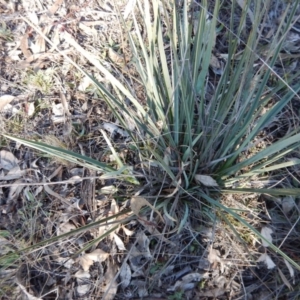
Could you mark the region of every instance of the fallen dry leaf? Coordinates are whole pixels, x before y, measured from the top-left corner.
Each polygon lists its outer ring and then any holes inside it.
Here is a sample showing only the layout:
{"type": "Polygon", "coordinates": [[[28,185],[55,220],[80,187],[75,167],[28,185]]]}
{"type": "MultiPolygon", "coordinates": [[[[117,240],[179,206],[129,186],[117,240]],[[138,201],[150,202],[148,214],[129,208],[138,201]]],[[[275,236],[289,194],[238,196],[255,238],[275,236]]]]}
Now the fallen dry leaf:
{"type": "Polygon", "coordinates": [[[159,211],[147,201],[144,197],[138,196],[134,196],[133,198],[132,196],[130,203],[130,207],[132,210],[134,214],[138,216],[142,207],[144,206],[148,206],[149,207],[157,213],[163,223],[164,221],[164,220],[161,215],[159,211]]]}
{"type": "Polygon", "coordinates": [[[104,294],[101,299],[104,300],[113,300],[115,297],[117,292],[118,286],[118,284],[116,280],[117,268],[115,264],[113,264],[109,259],[107,265],[107,270],[104,277],[104,280],[106,284],[106,288],[104,294]]]}
{"type": "Polygon", "coordinates": [[[120,273],[121,285],[124,290],[130,283],[131,279],[131,270],[129,266],[126,262],[124,262],[121,267],[120,273]]]}
{"type": "Polygon", "coordinates": [[[91,290],[92,286],[89,282],[88,284],[86,284],[80,285],[76,287],[76,292],[77,292],[79,296],[82,296],[86,294],[91,290]]]}
{"type": "Polygon", "coordinates": [[[258,262],[264,262],[267,266],[268,269],[272,269],[276,266],[275,264],[268,254],[265,253],[261,255],[257,261],[258,262]]]}
{"type": "Polygon", "coordinates": [[[278,271],[281,278],[284,283],[289,289],[291,291],[293,291],[293,289],[292,285],[291,285],[286,277],[280,269],[279,267],[278,270],[278,271]]]}
{"type": "MultiPolygon", "coordinates": [[[[264,226],[261,230],[261,234],[265,239],[271,243],[272,243],[272,237],[271,235],[273,232],[271,228],[264,226]]],[[[268,247],[270,245],[264,240],[262,240],[262,244],[264,247],[268,247]]]]}
{"type": "Polygon", "coordinates": [[[25,33],[21,39],[20,44],[20,48],[25,58],[29,58],[32,54],[30,50],[29,51],[28,38],[28,33],[25,33]]]}
{"type": "Polygon", "coordinates": [[[97,249],[93,251],[93,252],[85,254],[78,258],[78,261],[79,263],[82,267],[84,271],[88,271],[90,266],[93,265],[94,262],[102,262],[106,260],[109,256],[109,253],[107,253],[100,249],[97,249]]]}
{"type": "Polygon", "coordinates": [[[67,233],[77,228],[76,227],[74,224],[67,222],[63,222],[65,223],[60,224],[58,228],[57,229],[57,235],[61,235],[62,234],[67,233]]]}
{"type": "Polygon", "coordinates": [[[126,249],[123,242],[119,236],[115,233],[114,232],[113,236],[116,244],[120,252],[121,251],[126,251],[126,249]]]}
{"type": "Polygon", "coordinates": [[[0,98],[0,111],[4,110],[5,106],[11,102],[15,97],[11,95],[2,95],[0,98]]]}
{"type": "Polygon", "coordinates": [[[63,2],[63,0],[56,0],[52,5],[48,11],[48,14],[51,15],[55,14],[60,7],[63,2]]]}
{"type": "Polygon", "coordinates": [[[295,284],[294,270],[290,263],[285,259],[284,260],[284,261],[289,271],[290,275],[293,280],[293,284],[295,284]]]}
{"type": "Polygon", "coordinates": [[[27,104],[26,108],[26,112],[29,117],[32,116],[33,116],[33,115],[35,111],[35,107],[34,102],[31,102],[27,104]]]}
{"type": "Polygon", "coordinates": [[[293,197],[291,196],[286,196],[288,197],[284,197],[281,202],[283,212],[286,214],[288,214],[295,206],[295,201],[293,197]]]}
{"type": "Polygon", "coordinates": [[[18,167],[18,162],[19,162],[17,158],[9,151],[3,150],[1,150],[0,153],[0,169],[8,170],[9,171],[17,167],[18,167]]]}
{"type": "Polygon", "coordinates": [[[198,282],[199,282],[204,278],[208,278],[208,274],[207,274],[203,273],[203,274],[195,272],[194,273],[190,273],[184,276],[183,276],[181,280],[177,280],[174,286],[168,289],[168,291],[183,290],[189,290],[194,288],[198,282]],[[203,275],[205,274],[205,276],[203,275]]]}

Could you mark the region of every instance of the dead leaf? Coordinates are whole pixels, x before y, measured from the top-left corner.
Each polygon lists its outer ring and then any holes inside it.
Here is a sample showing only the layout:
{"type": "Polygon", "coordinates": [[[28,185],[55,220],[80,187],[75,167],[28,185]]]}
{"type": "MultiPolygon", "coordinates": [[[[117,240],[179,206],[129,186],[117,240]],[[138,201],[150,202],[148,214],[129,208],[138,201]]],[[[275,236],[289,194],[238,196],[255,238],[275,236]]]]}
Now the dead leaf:
{"type": "Polygon", "coordinates": [[[140,231],[137,235],[137,246],[138,250],[142,253],[145,258],[148,259],[152,258],[152,256],[149,249],[150,241],[148,237],[146,236],[144,232],[140,231]]]}
{"type": "Polygon", "coordinates": [[[29,117],[33,115],[35,111],[35,107],[34,102],[31,102],[27,104],[26,107],[26,112],[29,117]]]}
{"type": "Polygon", "coordinates": [[[295,284],[294,270],[290,263],[285,259],[284,260],[284,261],[289,271],[290,275],[293,280],[293,284],[295,284]]]}
{"type": "Polygon", "coordinates": [[[166,238],[165,238],[163,234],[159,232],[153,223],[143,219],[144,218],[139,218],[138,220],[140,224],[142,224],[149,233],[154,237],[156,237],[162,241],[174,247],[176,246],[176,244],[170,241],[166,238]]]}
{"type": "Polygon", "coordinates": [[[123,242],[120,237],[116,234],[115,233],[113,234],[115,242],[120,252],[121,251],[126,251],[126,249],[123,242]]]}
{"type": "Polygon", "coordinates": [[[295,201],[293,197],[291,196],[286,196],[288,197],[284,197],[281,202],[283,212],[286,214],[288,214],[295,206],[295,201]]]}
{"type": "Polygon", "coordinates": [[[9,171],[6,175],[2,176],[0,174],[0,179],[1,181],[6,180],[11,180],[18,179],[24,176],[25,174],[26,176],[27,170],[21,170],[19,166],[17,166],[15,167],[9,171]]]}
{"type": "Polygon", "coordinates": [[[0,111],[4,110],[5,106],[11,102],[15,97],[11,95],[2,95],[0,98],[0,111]]]}
{"type": "Polygon", "coordinates": [[[76,227],[74,224],[67,222],[63,222],[65,223],[60,224],[58,228],[57,229],[57,234],[58,236],[62,234],[67,233],[77,228],[76,227]]]}
{"type": "Polygon", "coordinates": [[[207,291],[201,292],[199,294],[200,297],[211,297],[215,299],[219,299],[217,298],[225,294],[226,290],[223,288],[213,288],[215,289],[211,289],[207,291]]]}
{"type": "Polygon", "coordinates": [[[47,25],[49,26],[45,26],[42,30],[43,35],[39,35],[36,39],[36,43],[35,43],[34,47],[31,47],[33,53],[36,54],[42,53],[46,52],[46,42],[43,36],[47,36],[49,33],[52,27],[52,25],[47,25]]]}
{"type": "Polygon", "coordinates": [[[210,263],[213,264],[218,263],[222,261],[220,257],[218,256],[220,255],[219,251],[214,249],[211,246],[208,256],[208,258],[207,258],[210,263]]]}
{"type": "Polygon", "coordinates": [[[257,261],[258,262],[264,262],[267,266],[268,269],[272,269],[277,266],[275,264],[268,254],[265,253],[261,255],[257,261]]]}
{"type": "Polygon", "coordinates": [[[108,53],[109,58],[113,61],[112,62],[118,65],[120,65],[124,64],[124,58],[123,56],[119,54],[111,48],[109,48],[108,53]]]}
{"type": "Polygon", "coordinates": [[[124,232],[127,236],[131,236],[135,234],[135,232],[128,229],[124,226],[122,226],[122,228],[124,232]]]}
{"type": "Polygon", "coordinates": [[[24,186],[20,185],[18,185],[18,183],[22,183],[25,182],[21,179],[19,180],[17,180],[13,183],[15,184],[11,186],[9,192],[7,199],[7,202],[9,202],[13,201],[18,197],[22,190],[23,190],[24,186]]]}
{"type": "Polygon", "coordinates": [[[48,11],[48,13],[50,16],[56,13],[59,8],[63,2],[63,0],[56,0],[53,4],[48,11]]]}
{"type": "Polygon", "coordinates": [[[79,296],[82,296],[86,294],[91,290],[92,286],[92,285],[88,283],[89,284],[86,284],[80,285],[76,287],[76,291],[79,296]]]}
{"type": "MultiPolygon", "coordinates": [[[[198,282],[199,282],[204,278],[203,276],[204,272],[203,274],[195,272],[196,273],[190,273],[184,276],[183,276],[181,280],[177,280],[174,286],[168,289],[168,291],[183,290],[189,290],[194,288],[198,282]]],[[[208,275],[205,275],[206,279],[208,275]]]]}
{"type": "Polygon", "coordinates": [[[133,280],[131,283],[132,285],[137,287],[138,289],[138,294],[140,298],[140,299],[144,299],[145,296],[146,298],[149,294],[146,288],[146,282],[141,280],[133,280]]]}
{"type": "Polygon", "coordinates": [[[124,290],[130,283],[131,279],[131,270],[128,264],[125,262],[124,264],[123,262],[120,272],[121,285],[124,290]]]}
{"type": "Polygon", "coordinates": [[[80,270],[78,271],[73,275],[76,277],[76,278],[81,280],[90,278],[91,276],[89,272],[87,271],[80,270]]]}
{"type": "Polygon", "coordinates": [[[140,211],[143,206],[147,206],[149,207],[157,213],[163,223],[164,221],[164,220],[161,215],[159,211],[147,201],[144,197],[138,196],[134,196],[133,198],[132,196],[130,203],[130,207],[135,215],[139,216],[140,211]]]}
{"type": "Polygon", "coordinates": [[[101,299],[104,300],[113,300],[115,297],[117,292],[118,286],[118,284],[116,280],[117,268],[115,264],[113,264],[109,259],[107,265],[107,270],[104,277],[106,285],[106,288],[104,294],[101,299]]]}
{"type": "Polygon", "coordinates": [[[82,267],[84,271],[88,271],[90,266],[93,265],[94,262],[102,262],[106,260],[109,256],[109,253],[107,253],[100,249],[97,249],[93,251],[93,252],[85,254],[78,258],[78,261],[79,263],[82,267]]]}
{"type": "Polygon", "coordinates": [[[196,174],[195,176],[195,180],[199,183],[200,183],[206,186],[214,187],[218,187],[218,184],[217,183],[211,176],[205,175],[196,174]]]}
{"type": "Polygon", "coordinates": [[[60,116],[64,114],[64,109],[62,103],[58,103],[58,104],[53,103],[52,106],[52,113],[55,115],[60,116]]]}
{"type": "Polygon", "coordinates": [[[30,50],[29,51],[28,38],[28,33],[25,33],[21,39],[20,44],[20,48],[25,58],[29,58],[32,54],[30,50]]]}
{"type": "Polygon", "coordinates": [[[68,103],[66,97],[64,93],[60,92],[60,94],[61,102],[63,107],[64,113],[68,116],[72,115],[71,114],[69,110],[68,103]]]}
{"type": "Polygon", "coordinates": [[[278,271],[281,278],[284,283],[289,289],[291,291],[293,291],[293,288],[286,277],[280,269],[279,267],[278,270],[278,271]]]}
{"type": "Polygon", "coordinates": [[[92,85],[93,85],[93,83],[91,79],[87,76],[86,76],[82,78],[80,83],[78,87],[78,90],[84,92],[85,92],[88,87],[92,85]]]}
{"type": "Polygon", "coordinates": [[[2,150],[0,152],[0,168],[4,169],[9,171],[17,167],[19,167],[18,164],[19,161],[18,160],[10,151],[2,150]]]}
{"type": "Polygon", "coordinates": [[[96,29],[92,27],[90,27],[86,25],[82,22],[79,22],[79,29],[83,30],[85,34],[92,36],[97,37],[97,33],[98,33],[96,29]]]}
{"type": "MultiPolygon", "coordinates": [[[[268,227],[263,227],[261,230],[261,234],[265,239],[271,243],[272,243],[272,238],[271,234],[273,233],[272,229],[268,227]]],[[[262,240],[262,244],[264,247],[268,247],[270,245],[264,240],[262,240]]]]}
{"type": "Polygon", "coordinates": [[[65,122],[66,120],[66,118],[64,112],[64,107],[62,103],[58,103],[58,104],[53,103],[52,106],[52,110],[53,114],[52,119],[55,124],[65,122]]]}
{"type": "Polygon", "coordinates": [[[27,291],[27,290],[22,284],[18,282],[18,281],[17,279],[17,283],[20,288],[26,296],[26,299],[31,300],[42,300],[42,298],[40,298],[33,296],[28,292],[27,291]]]}

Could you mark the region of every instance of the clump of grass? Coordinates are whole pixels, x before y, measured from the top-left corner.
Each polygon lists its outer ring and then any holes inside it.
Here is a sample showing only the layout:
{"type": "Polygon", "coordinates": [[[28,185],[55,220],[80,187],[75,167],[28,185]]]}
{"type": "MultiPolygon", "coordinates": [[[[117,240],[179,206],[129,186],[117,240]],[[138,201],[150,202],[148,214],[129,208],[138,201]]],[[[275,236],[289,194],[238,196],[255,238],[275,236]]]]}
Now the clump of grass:
{"type": "MultiPolygon", "coordinates": [[[[204,202],[230,215],[260,238],[266,240],[258,231],[235,212],[218,201],[221,193],[265,193],[277,195],[297,194],[300,190],[284,188],[277,189],[265,188],[241,188],[243,183],[280,173],[281,169],[299,164],[299,159],[284,159],[300,146],[300,135],[295,128],[273,143],[268,143],[266,137],[261,137],[261,133],[300,90],[300,85],[293,80],[299,73],[285,80],[275,74],[278,82],[269,84],[270,77],[274,75],[273,68],[278,58],[283,41],[291,25],[296,9],[296,4],[287,10],[274,37],[270,51],[264,59],[258,56],[257,51],[261,34],[260,26],[267,12],[263,1],[256,1],[253,10],[254,20],[247,40],[242,43],[240,38],[243,31],[249,3],[244,7],[238,26],[234,28],[233,22],[235,6],[233,1],[230,27],[227,32],[228,36],[228,52],[224,69],[212,85],[211,83],[210,62],[216,41],[220,3],[216,0],[213,13],[208,13],[208,5],[206,0],[199,5],[195,21],[186,0],[181,7],[176,4],[168,6],[163,2],[152,0],[152,6],[145,0],[143,4],[137,3],[147,38],[145,40],[140,31],[136,15],[133,15],[134,33],[128,32],[134,62],[145,90],[146,105],[141,105],[122,83],[110,73],[91,55],[78,46],[77,49],[108,78],[116,93],[112,94],[106,87],[92,78],[116,118],[131,138],[131,144],[138,154],[141,164],[157,168],[165,179],[166,187],[172,187],[173,191],[166,197],[159,195],[163,201],[160,205],[165,215],[176,223],[178,232],[182,229],[189,214],[189,207],[185,203],[181,222],[176,217],[176,210],[183,202],[179,200],[187,196],[196,201],[204,202]],[[256,148],[258,137],[264,141],[263,147],[256,148]],[[274,101],[276,95],[283,91],[280,101],[274,101]],[[206,180],[198,181],[199,176],[205,176],[206,180]],[[266,113],[264,109],[266,105],[270,106],[266,113]]],[[[87,167],[96,168],[95,161],[57,148],[38,143],[12,138],[33,147],[78,163],[85,162],[87,167]]],[[[98,162],[97,166],[104,172],[110,172],[115,176],[123,174],[132,174],[130,168],[122,164],[120,160],[118,171],[98,162]]],[[[300,270],[298,265],[271,243],[269,247],[276,251],[300,270]]]]}

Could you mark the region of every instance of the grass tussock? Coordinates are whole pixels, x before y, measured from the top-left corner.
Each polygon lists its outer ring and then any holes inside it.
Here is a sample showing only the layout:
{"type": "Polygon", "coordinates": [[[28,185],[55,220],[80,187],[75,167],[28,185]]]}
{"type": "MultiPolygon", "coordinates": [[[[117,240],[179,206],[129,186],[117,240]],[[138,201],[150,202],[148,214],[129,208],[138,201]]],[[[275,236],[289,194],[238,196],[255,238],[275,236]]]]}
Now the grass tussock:
{"type": "MultiPolygon", "coordinates": [[[[147,262],[142,268],[153,280],[145,279],[145,290],[155,292],[155,284],[162,279],[166,285],[169,269],[180,264],[192,265],[192,257],[199,257],[209,263],[212,278],[231,273],[235,266],[252,272],[258,262],[263,262],[269,270],[275,268],[286,287],[291,290],[287,277],[295,278],[295,271],[300,271],[296,250],[283,240],[291,234],[298,240],[296,233],[285,229],[297,227],[299,211],[295,198],[299,193],[298,173],[300,136],[295,103],[299,100],[299,72],[293,65],[291,31],[297,22],[298,2],[287,4],[274,31],[269,27],[272,1],[246,1],[243,6],[237,2],[204,1],[192,3],[185,1],[174,3],[144,0],[137,2],[129,15],[118,11],[119,24],[128,46],[123,56],[118,53],[123,47],[109,48],[108,55],[111,65],[99,59],[97,52],[85,48],[67,31],[62,32],[64,40],[92,66],[92,72],[62,53],[68,62],[85,76],[89,93],[99,95],[111,114],[97,129],[100,133],[102,150],[97,159],[86,155],[81,144],[84,134],[75,134],[78,124],[68,131],[73,145],[78,141],[81,154],[59,145],[57,138],[53,138],[46,143],[19,138],[8,134],[3,136],[13,141],[57,157],[57,162],[66,160],[72,163],[68,168],[79,166],[94,172],[87,180],[100,180],[107,183],[112,181],[117,188],[108,189],[105,205],[96,207],[95,192],[83,206],[77,200],[63,214],[58,227],[72,220],[72,230],[61,230],[58,236],[38,237],[34,228],[25,239],[28,246],[18,248],[13,254],[29,253],[35,249],[88,232],[91,236],[71,254],[72,259],[79,255],[90,255],[97,251],[98,263],[103,263],[108,257],[101,252],[106,246],[100,243],[105,239],[114,240],[117,248],[123,250],[117,235],[131,236],[128,231],[142,228],[148,235],[138,233],[119,271],[114,272],[124,280],[123,270],[131,267],[133,272],[138,272],[131,251],[143,253],[147,262]],[[106,222],[108,228],[95,234],[95,227],[106,222]],[[85,213],[79,212],[83,207],[88,209],[85,213]],[[283,63],[290,58],[291,65],[283,63]],[[101,75],[94,76],[94,69],[101,75]],[[289,216],[292,223],[287,225],[289,216]]],[[[24,83],[47,95],[53,88],[53,73],[49,70],[28,75],[24,83]]],[[[204,272],[195,279],[201,286],[196,289],[194,297],[214,297],[216,283],[204,272]]],[[[170,299],[183,299],[186,294],[185,278],[168,289],[170,299]]],[[[28,228],[37,221],[37,212],[26,209],[20,218],[30,219],[28,228]]],[[[7,252],[2,260],[5,269],[10,258],[14,264],[20,259],[7,252]]],[[[59,193],[45,188],[45,193],[60,199],[59,193]]],[[[85,266],[82,258],[77,261],[86,272],[91,264],[85,266]]],[[[241,291],[230,285],[231,294],[240,295],[241,291]]],[[[264,280],[272,286],[274,278],[265,276],[264,280]]],[[[80,188],[93,187],[91,182],[86,181],[80,188]]],[[[26,192],[30,204],[33,200],[33,194],[26,192]]],[[[47,42],[56,47],[46,36],[40,33],[47,42]]],[[[108,289],[100,293],[106,297],[108,289]]],[[[138,296],[144,295],[139,289],[138,296]]],[[[34,24],[29,24],[38,32],[34,24]]]]}

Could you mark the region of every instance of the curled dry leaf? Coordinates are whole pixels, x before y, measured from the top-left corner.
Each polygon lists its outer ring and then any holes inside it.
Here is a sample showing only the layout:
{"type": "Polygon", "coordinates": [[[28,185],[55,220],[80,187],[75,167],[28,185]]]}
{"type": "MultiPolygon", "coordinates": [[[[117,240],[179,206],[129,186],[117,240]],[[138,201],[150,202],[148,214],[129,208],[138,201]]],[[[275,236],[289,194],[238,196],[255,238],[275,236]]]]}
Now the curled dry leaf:
{"type": "Polygon", "coordinates": [[[61,235],[62,234],[67,233],[77,228],[76,227],[74,224],[67,222],[63,222],[65,223],[60,224],[58,228],[57,229],[57,235],[61,235]]]}
{"type": "Polygon", "coordinates": [[[11,95],[2,95],[0,98],[0,111],[4,110],[5,106],[11,102],[15,97],[11,95]]]}
{"type": "Polygon", "coordinates": [[[62,5],[63,1],[64,0],[56,0],[48,10],[48,15],[50,15],[50,16],[57,12],[61,5],[62,5]]]}
{"type": "Polygon", "coordinates": [[[93,251],[93,252],[85,254],[78,258],[78,261],[79,263],[82,267],[84,271],[88,271],[90,266],[93,265],[94,262],[102,262],[106,260],[108,258],[109,254],[100,249],[97,249],[93,251]]]}
{"type": "Polygon", "coordinates": [[[82,296],[86,294],[91,290],[92,286],[91,284],[82,284],[84,285],[80,285],[76,287],[76,291],[79,296],[82,296]]]}
{"type": "Polygon", "coordinates": [[[17,283],[20,288],[26,296],[26,299],[31,300],[42,300],[42,298],[40,298],[33,296],[28,292],[27,291],[27,290],[22,284],[17,281],[17,283]]]}
{"type": "Polygon", "coordinates": [[[137,247],[142,254],[143,252],[144,257],[148,259],[152,258],[152,256],[150,252],[149,245],[150,245],[150,241],[148,237],[146,236],[144,232],[139,232],[137,235],[137,247]]]}
{"type": "Polygon", "coordinates": [[[138,289],[138,294],[141,299],[148,296],[148,292],[146,288],[146,282],[141,280],[133,280],[132,283],[132,285],[137,287],[138,289]]]}
{"type": "Polygon", "coordinates": [[[104,281],[106,285],[106,288],[104,293],[101,299],[104,300],[113,300],[115,297],[117,292],[118,286],[118,284],[116,280],[117,268],[115,264],[114,264],[109,260],[108,259],[107,266],[107,270],[104,277],[104,281]]]}
{"type": "Polygon", "coordinates": [[[26,111],[28,116],[30,117],[31,115],[32,117],[35,111],[35,107],[34,102],[30,102],[26,107],[26,111]]]}
{"type": "Polygon", "coordinates": [[[257,261],[258,262],[264,262],[266,265],[268,269],[272,269],[276,266],[275,264],[268,254],[265,253],[261,255],[257,261]]]}
{"type": "Polygon", "coordinates": [[[209,253],[208,258],[207,258],[210,263],[212,264],[216,263],[221,262],[221,258],[218,256],[220,255],[219,251],[214,249],[211,246],[209,253]]]}
{"type": "Polygon", "coordinates": [[[164,220],[159,211],[153,206],[143,197],[138,196],[134,196],[133,198],[132,196],[130,203],[130,207],[132,210],[134,214],[138,216],[140,211],[143,206],[147,206],[149,207],[157,213],[163,223],[164,221],[164,220]]]}
{"type": "Polygon", "coordinates": [[[292,286],[289,282],[285,275],[283,273],[279,267],[278,270],[278,271],[281,278],[284,283],[289,289],[291,291],[293,291],[293,287],[292,286]]]}
{"type": "Polygon", "coordinates": [[[0,174],[0,180],[11,180],[18,179],[22,177],[26,174],[27,171],[26,170],[22,170],[18,167],[20,166],[17,166],[15,167],[9,171],[6,175],[2,176],[0,174]]]}
{"type": "MultiPolygon", "coordinates": [[[[271,234],[273,233],[272,229],[268,227],[263,227],[261,230],[261,234],[265,239],[271,243],[272,243],[272,238],[271,234]]],[[[262,240],[262,244],[264,247],[268,247],[270,245],[264,240],[262,240]]]]}
{"type": "Polygon", "coordinates": [[[200,183],[206,186],[213,187],[218,187],[218,184],[217,183],[211,176],[205,175],[196,174],[195,176],[195,180],[199,183],[200,183]]]}
{"type": "Polygon", "coordinates": [[[217,299],[219,297],[224,295],[226,291],[224,288],[222,288],[218,287],[218,288],[211,289],[207,291],[200,292],[199,295],[201,297],[211,297],[215,299],[217,299]]]}
{"type": "Polygon", "coordinates": [[[283,212],[286,214],[288,214],[295,206],[295,201],[293,197],[291,196],[286,196],[288,197],[284,197],[281,202],[283,212]]]}
{"type": "Polygon", "coordinates": [[[295,284],[294,270],[290,263],[285,259],[284,260],[284,261],[289,271],[290,275],[293,280],[293,284],[295,284]]]}
{"type": "Polygon", "coordinates": [[[124,232],[126,235],[127,236],[132,236],[136,233],[135,232],[130,230],[124,226],[122,226],[122,228],[124,232]]]}
{"type": "Polygon", "coordinates": [[[10,152],[5,150],[1,150],[0,153],[0,169],[4,169],[9,171],[15,168],[16,167],[18,167],[18,159],[10,152]]]}
{"type": "Polygon", "coordinates": [[[118,65],[124,64],[124,57],[115,51],[111,48],[109,48],[108,53],[109,58],[113,61],[112,62],[118,65]]]}
{"type": "Polygon", "coordinates": [[[125,261],[122,266],[120,272],[121,286],[124,290],[130,283],[131,279],[131,270],[128,264],[125,261]]]}
{"type": "Polygon", "coordinates": [[[19,179],[20,180],[16,180],[12,186],[10,188],[9,193],[7,198],[7,202],[13,201],[14,200],[18,197],[22,190],[23,190],[24,186],[17,184],[19,183],[23,183],[23,180],[19,179]]]}
{"type": "Polygon", "coordinates": [[[113,234],[115,242],[119,250],[119,251],[123,251],[125,250],[126,252],[126,249],[123,242],[120,237],[116,234],[115,233],[113,234]]]}
{"type": "Polygon", "coordinates": [[[80,270],[78,271],[73,275],[78,279],[81,280],[85,279],[89,279],[91,275],[89,275],[91,274],[87,271],[80,270]]]}
{"type": "Polygon", "coordinates": [[[93,84],[92,80],[88,77],[86,76],[82,78],[80,83],[78,87],[78,90],[83,92],[86,91],[86,90],[89,86],[93,84]]]}
{"type": "MultiPolygon", "coordinates": [[[[174,286],[168,289],[168,291],[174,291],[179,289],[182,290],[189,290],[194,288],[197,283],[198,282],[199,282],[204,278],[203,274],[195,272],[196,273],[190,273],[186,275],[180,280],[177,281],[174,286]]],[[[205,275],[206,279],[208,275],[205,275]]]]}

